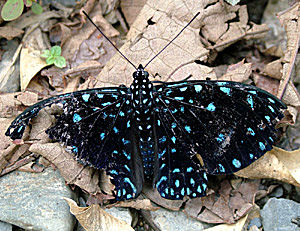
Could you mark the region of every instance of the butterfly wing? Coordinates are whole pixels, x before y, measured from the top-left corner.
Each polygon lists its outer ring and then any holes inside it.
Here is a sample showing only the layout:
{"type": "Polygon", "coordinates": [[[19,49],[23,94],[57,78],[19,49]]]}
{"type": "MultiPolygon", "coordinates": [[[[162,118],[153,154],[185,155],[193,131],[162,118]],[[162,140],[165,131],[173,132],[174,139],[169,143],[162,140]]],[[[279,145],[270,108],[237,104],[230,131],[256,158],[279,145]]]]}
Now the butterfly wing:
{"type": "MultiPolygon", "coordinates": [[[[168,154],[167,159],[159,159],[159,165],[163,170],[162,166],[168,165],[165,172],[161,170],[158,174],[158,183],[162,177],[172,182],[173,175],[176,165],[184,165],[176,162],[178,160],[196,163],[193,167],[193,171],[197,169],[204,170],[210,174],[229,174],[237,171],[247,166],[260,157],[267,151],[272,149],[272,145],[277,137],[275,126],[278,121],[283,117],[283,111],[286,107],[283,103],[274,96],[262,90],[252,86],[234,82],[210,81],[189,81],[187,82],[165,83],[166,84],[156,86],[154,95],[156,104],[156,121],[164,126],[157,126],[157,133],[163,133],[163,129],[168,133],[171,140],[176,140],[177,144],[182,146],[181,150],[175,146],[176,152],[168,154]],[[176,164],[171,165],[169,159],[173,160],[176,164]]],[[[189,182],[190,177],[185,169],[185,182],[189,182]]],[[[197,183],[200,185],[205,185],[205,179],[202,174],[202,180],[197,183]]],[[[194,189],[190,194],[197,193],[194,189]]],[[[159,191],[162,195],[162,191],[158,188],[159,191]]]]}
{"type": "Polygon", "coordinates": [[[166,108],[161,108],[162,110],[157,108],[155,115],[156,117],[155,132],[157,139],[157,145],[158,149],[157,153],[158,161],[158,169],[156,178],[154,180],[156,183],[156,187],[161,196],[167,199],[181,199],[186,195],[193,197],[200,197],[205,195],[205,190],[207,186],[207,178],[206,173],[199,163],[197,156],[193,154],[188,144],[180,141],[174,132],[176,124],[170,121],[168,113],[164,109],[166,108]]]}
{"type": "Polygon", "coordinates": [[[51,139],[64,143],[70,151],[72,151],[78,160],[97,169],[104,169],[113,178],[112,182],[115,186],[115,196],[117,200],[122,200],[136,197],[141,191],[141,186],[143,182],[143,174],[140,160],[136,146],[134,132],[131,125],[131,109],[128,92],[128,88],[102,88],[82,91],[60,96],[43,101],[29,109],[18,117],[7,130],[7,135],[13,138],[23,136],[20,132],[33,116],[35,116],[41,108],[53,104],[63,103],[63,113],[57,117],[55,125],[50,128],[46,131],[51,139]]]}

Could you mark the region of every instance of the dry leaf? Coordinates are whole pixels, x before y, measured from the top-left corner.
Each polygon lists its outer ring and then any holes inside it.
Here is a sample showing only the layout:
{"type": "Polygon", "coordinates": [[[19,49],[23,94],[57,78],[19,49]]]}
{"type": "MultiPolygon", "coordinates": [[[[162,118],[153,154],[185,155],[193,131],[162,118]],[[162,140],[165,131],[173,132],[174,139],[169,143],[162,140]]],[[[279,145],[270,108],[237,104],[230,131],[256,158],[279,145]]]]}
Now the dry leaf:
{"type": "Polygon", "coordinates": [[[259,181],[246,181],[240,184],[233,188],[227,180],[221,181],[221,186],[217,193],[209,193],[206,197],[200,198],[191,199],[188,201],[186,203],[183,211],[189,216],[199,220],[203,222],[212,223],[225,223],[232,224],[242,217],[250,211],[253,205],[254,197],[258,189],[259,185],[259,181]]]}
{"type": "Polygon", "coordinates": [[[137,199],[129,201],[122,201],[113,205],[115,207],[128,207],[133,208],[139,210],[143,209],[144,210],[156,211],[156,210],[160,209],[160,207],[156,207],[154,204],[153,205],[149,199],[138,199],[137,197],[137,199]]]}
{"type": "Polygon", "coordinates": [[[179,211],[181,207],[184,202],[183,200],[170,200],[162,198],[160,194],[158,193],[157,189],[153,189],[153,187],[149,187],[145,185],[142,191],[146,196],[148,198],[155,203],[163,207],[173,211],[179,211]]]}
{"type": "Polygon", "coordinates": [[[281,59],[277,59],[279,60],[276,60],[267,64],[264,68],[262,73],[268,76],[276,79],[281,80],[282,76],[282,66],[281,59]]]}
{"type": "Polygon", "coordinates": [[[70,211],[77,219],[84,228],[87,231],[121,231],[119,230],[126,231],[134,231],[134,229],[128,224],[124,221],[119,220],[106,212],[98,205],[92,205],[88,207],[81,207],[77,206],[76,202],[68,198],[63,198],[66,200],[70,207],[70,211]]]}
{"type": "Polygon", "coordinates": [[[40,51],[36,50],[31,50],[27,48],[23,48],[21,51],[20,62],[20,72],[21,86],[21,90],[24,91],[33,77],[42,69],[46,66],[48,66],[48,65],[40,56],[40,51]]]}
{"type": "Polygon", "coordinates": [[[101,193],[101,191],[98,185],[99,177],[97,173],[91,168],[83,166],[74,159],[71,154],[67,153],[63,147],[57,143],[49,143],[43,144],[39,143],[35,143],[31,145],[29,151],[37,153],[41,155],[51,162],[59,169],[60,173],[67,182],[67,183],[76,185],[90,194],[94,194],[101,193]]]}
{"type": "Polygon", "coordinates": [[[281,23],[284,27],[286,32],[287,40],[287,44],[286,51],[284,52],[283,63],[282,78],[277,97],[281,98],[286,86],[287,86],[289,81],[291,80],[290,77],[291,77],[298,51],[299,46],[300,34],[300,26],[299,13],[300,3],[298,2],[297,2],[289,9],[285,11],[278,14],[278,17],[281,23]]]}
{"type": "Polygon", "coordinates": [[[230,81],[243,82],[249,79],[250,76],[252,72],[251,67],[252,69],[252,64],[250,63],[244,63],[244,59],[243,61],[233,64],[229,66],[226,72],[219,80],[225,80],[230,81]]]}
{"type": "Polygon", "coordinates": [[[24,33],[24,31],[20,29],[9,26],[3,26],[5,27],[0,27],[0,37],[3,37],[7,39],[8,40],[10,40],[24,33]]]}
{"type": "Polygon", "coordinates": [[[27,106],[31,106],[38,102],[38,94],[31,92],[25,91],[27,92],[21,92],[17,97],[17,98],[23,105],[27,106]]]}
{"type": "Polygon", "coordinates": [[[128,0],[121,0],[120,2],[120,6],[125,17],[126,21],[130,27],[134,22],[134,21],[139,13],[140,11],[143,7],[147,1],[148,0],[134,0],[136,1],[128,0]]]}
{"type": "Polygon", "coordinates": [[[248,215],[247,215],[241,219],[235,224],[227,225],[229,224],[218,225],[211,228],[209,228],[202,231],[242,231],[243,229],[243,227],[247,219],[248,215]]]}
{"type": "Polygon", "coordinates": [[[300,149],[293,151],[286,151],[277,147],[273,147],[273,149],[267,153],[248,167],[237,172],[235,175],[246,178],[257,179],[266,178],[270,178],[280,180],[287,183],[292,184],[298,187],[300,186],[300,149]]]}

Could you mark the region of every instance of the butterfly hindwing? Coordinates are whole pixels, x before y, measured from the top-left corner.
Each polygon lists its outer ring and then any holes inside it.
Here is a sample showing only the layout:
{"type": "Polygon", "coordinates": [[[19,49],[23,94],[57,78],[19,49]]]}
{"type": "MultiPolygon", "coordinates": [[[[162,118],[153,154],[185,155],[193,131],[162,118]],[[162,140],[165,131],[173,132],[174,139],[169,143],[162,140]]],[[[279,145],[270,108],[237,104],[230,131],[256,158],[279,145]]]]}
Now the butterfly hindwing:
{"type": "Polygon", "coordinates": [[[157,86],[155,96],[156,107],[161,108],[166,114],[166,120],[161,122],[165,123],[169,127],[174,127],[173,132],[174,137],[182,142],[187,144],[187,149],[186,153],[191,153],[185,158],[188,158],[195,154],[199,154],[204,169],[210,174],[229,174],[237,171],[247,166],[273,147],[272,146],[277,137],[275,126],[278,121],[283,117],[282,109],[287,108],[277,98],[266,92],[257,88],[251,86],[233,82],[201,81],[186,81],[188,82],[167,83],[157,86]]]}
{"type": "Polygon", "coordinates": [[[158,165],[159,167],[157,176],[155,180],[157,189],[161,196],[167,199],[177,200],[182,198],[187,195],[192,198],[197,197],[205,196],[205,192],[207,185],[207,177],[205,171],[201,167],[200,162],[195,155],[192,154],[189,148],[180,137],[176,136],[175,128],[175,124],[170,122],[168,114],[164,112],[164,108],[156,108],[155,114],[156,116],[156,133],[158,150],[157,157],[158,165]]]}

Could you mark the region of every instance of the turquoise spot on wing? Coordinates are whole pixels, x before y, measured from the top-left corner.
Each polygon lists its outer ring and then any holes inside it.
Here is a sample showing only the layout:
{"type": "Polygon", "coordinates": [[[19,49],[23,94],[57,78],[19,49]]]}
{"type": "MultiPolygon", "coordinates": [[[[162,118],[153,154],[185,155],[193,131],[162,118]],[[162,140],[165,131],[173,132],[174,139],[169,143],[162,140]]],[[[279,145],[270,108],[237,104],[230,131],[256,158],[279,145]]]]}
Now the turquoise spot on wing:
{"type": "Polygon", "coordinates": [[[195,180],[192,178],[190,178],[190,183],[193,187],[195,184],[195,180]]]}
{"type": "Polygon", "coordinates": [[[253,108],[253,104],[254,106],[253,101],[252,95],[248,95],[247,97],[247,101],[250,105],[252,109],[253,108]]]}
{"type": "Polygon", "coordinates": [[[225,135],[221,133],[220,133],[218,137],[216,138],[218,142],[221,142],[225,140],[225,135]]]}
{"type": "Polygon", "coordinates": [[[265,147],[264,143],[260,142],[259,141],[259,146],[262,151],[263,149],[264,151],[265,147]]]}
{"type": "Polygon", "coordinates": [[[84,94],[83,93],[82,98],[85,102],[89,102],[88,101],[90,97],[90,94],[84,94]]]}
{"type": "Polygon", "coordinates": [[[226,87],[220,87],[220,90],[226,94],[226,95],[230,96],[231,90],[230,88],[226,87]]]}
{"type": "Polygon", "coordinates": [[[223,165],[222,164],[218,164],[219,168],[219,171],[223,173],[225,172],[225,169],[223,165]]]}
{"type": "Polygon", "coordinates": [[[175,186],[178,187],[179,187],[180,183],[179,180],[176,180],[175,182],[175,186]]]}
{"type": "Polygon", "coordinates": [[[255,134],[255,133],[252,128],[248,127],[250,128],[247,128],[248,132],[250,132],[250,133],[253,137],[255,134]]]}
{"type": "Polygon", "coordinates": [[[102,141],[105,137],[105,133],[101,133],[100,136],[100,137],[102,141]]]}
{"type": "Polygon", "coordinates": [[[162,176],[158,182],[157,182],[156,186],[158,189],[159,185],[163,182],[161,181],[166,181],[167,179],[167,177],[166,176],[162,176]]]}
{"type": "Polygon", "coordinates": [[[79,114],[75,113],[73,117],[73,121],[76,122],[80,122],[78,121],[82,120],[82,118],[79,114]]]}
{"type": "Polygon", "coordinates": [[[210,111],[215,111],[216,108],[213,103],[210,103],[207,107],[206,109],[210,111]]]}
{"type": "Polygon", "coordinates": [[[269,105],[268,107],[271,111],[272,112],[274,113],[275,111],[273,107],[269,105]]]}
{"type": "Polygon", "coordinates": [[[185,129],[189,134],[191,131],[191,127],[187,125],[186,124],[185,129]]]}
{"type": "Polygon", "coordinates": [[[178,89],[183,92],[187,90],[187,87],[183,87],[181,88],[178,89]]]}
{"type": "Polygon", "coordinates": [[[173,171],[173,173],[179,173],[181,171],[177,168],[176,167],[173,171]]]}
{"type": "Polygon", "coordinates": [[[268,98],[269,101],[274,104],[275,102],[272,98],[268,98]]]}
{"type": "Polygon", "coordinates": [[[131,187],[134,193],[136,193],[136,188],[130,180],[130,179],[126,177],[125,179],[124,177],[124,182],[128,183],[131,187]]]}
{"type": "Polygon", "coordinates": [[[192,167],[188,167],[187,170],[187,172],[192,172],[193,168],[192,167]]]}
{"type": "Polygon", "coordinates": [[[177,100],[181,101],[185,98],[183,97],[174,97],[175,100],[177,100]]]}
{"type": "Polygon", "coordinates": [[[265,118],[269,123],[270,121],[270,116],[265,116],[265,118]]]}
{"type": "Polygon", "coordinates": [[[195,85],[194,87],[196,92],[198,93],[202,90],[202,86],[200,85],[195,85]]]}
{"type": "Polygon", "coordinates": [[[111,103],[109,102],[104,103],[100,104],[105,107],[106,106],[111,105],[111,103]]]}
{"type": "Polygon", "coordinates": [[[236,168],[240,168],[241,166],[241,162],[239,160],[235,159],[233,159],[232,163],[236,168]]]}

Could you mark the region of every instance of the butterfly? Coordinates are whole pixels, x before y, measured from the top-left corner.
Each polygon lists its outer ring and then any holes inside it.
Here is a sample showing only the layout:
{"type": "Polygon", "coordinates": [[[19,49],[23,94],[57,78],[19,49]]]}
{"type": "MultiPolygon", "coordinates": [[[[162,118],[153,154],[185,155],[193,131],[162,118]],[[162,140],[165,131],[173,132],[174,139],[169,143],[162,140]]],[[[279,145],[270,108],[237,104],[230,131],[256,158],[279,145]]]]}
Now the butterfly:
{"type": "Polygon", "coordinates": [[[270,150],[277,138],[276,124],[283,118],[286,105],[274,96],[265,91],[250,85],[236,82],[224,81],[201,80],[154,83],[149,80],[149,74],[140,64],[133,74],[133,81],[130,87],[123,86],[115,87],[90,89],[59,95],[42,101],[28,108],[11,123],[5,134],[13,139],[21,139],[26,127],[39,111],[54,104],[62,106],[63,112],[56,117],[56,123],[46,131],[50,138],[64,144],[82,164],[99,169],[104,169],[111,178],[115,187],[113,192],[117,201],[135,198],[141,193],[144,182],[150,182],[163,198],[175,200],[182,199],[186,196],[193,198],[205,196],[208,180],[207,175],[230,174],[246,167],[270,150]]]}

